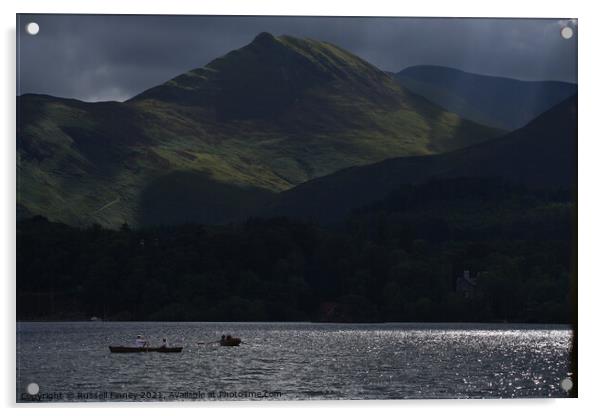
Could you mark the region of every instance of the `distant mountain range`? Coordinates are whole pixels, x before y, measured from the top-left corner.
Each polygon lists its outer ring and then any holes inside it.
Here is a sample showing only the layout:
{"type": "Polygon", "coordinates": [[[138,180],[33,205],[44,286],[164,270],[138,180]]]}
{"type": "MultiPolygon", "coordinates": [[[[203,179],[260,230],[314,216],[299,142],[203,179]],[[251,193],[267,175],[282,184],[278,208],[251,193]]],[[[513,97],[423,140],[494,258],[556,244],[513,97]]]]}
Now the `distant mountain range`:
{"type": "Polygon", "coordinates": [[[576,181],[577,133],[577,97],[573,96],[552,108],[522,128],[499,138],[477,145],[445,154],[428,156],[393,158],[367,166],[349,168],[305,183],[280,194],[265,212],[267,216],[287,216],[314,220],[327,223],[340,221],[354,211],[384,199],[402,185],[423,183],[431,179],[460,178],[498,178],[532,188],[574,190],[576,181]]]}
{"type": "Polygon", "coordinates": [[[217,223],[243,218],[250,213],[317,217],[328,220],[384,196],[398,184],[419,181],[435,175],[499,174],[535,183],[569,184],[574,152],[574,97],[550,110],[574,85],[558,83],[531,83],[478,76],[448,69],[436,69],[449,75],[435,80],[424,67],[410,68],[393,77],[347,51],[327,42],[261,33],[246,46],[144,92],[125,102],[85,102],[30,93],[17,98],[18,217],[39,215],[78,227],[95,223],[114,228],[126,222],[133,226],[190,222],[217,223]],[[524,119],[544,110],[550,111],[522,129],[501,138],[508,126],[520,124],[518,112],[524,119]],[[525,101],[531,104],[529,111],[516,109],[525,101]],[[495,97],[486,105],[481,102],[483,94],[495,97]],[[488,116],[475,117],[474,107],[488,116]]]}
{"type": "Polygon", "coordinates": [[[261,33],[248,45],[142,93],[125,103],[111,102],[87,103],[76,100],[29,94],[18,97],[18,211],[20,216],[39,214],[74,225],[97,223],[115,228],[125,221],[132,225],[183,221],[220,222],[240,215],[241,209],[308,180],[332,173],[343,168],[377,162],[394,156],[431,154],[453,150],[484,141],[499,135],[500,131],[465,120],[400,87],[391,76],[356,56],[330,43],[261,33]]]}
{"type": "Polygon", "coordinates": [[[480,75],[445,67],[424,65],[407,68],[394,75],[401,86],[467,119],[486,125],[507,130],[514,130],[523,126],[548,109],[577,93],[577,84],[552,81],[523,81],[500,77],[480,75]]]}

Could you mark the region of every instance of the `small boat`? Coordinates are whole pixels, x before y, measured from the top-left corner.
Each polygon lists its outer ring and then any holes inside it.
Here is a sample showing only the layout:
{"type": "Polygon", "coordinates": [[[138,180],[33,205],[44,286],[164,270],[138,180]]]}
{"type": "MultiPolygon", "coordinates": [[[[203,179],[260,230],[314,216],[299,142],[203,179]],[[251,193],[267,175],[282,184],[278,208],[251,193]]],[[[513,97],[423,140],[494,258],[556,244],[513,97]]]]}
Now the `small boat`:
{"type": "Polygon", "coordinates": [[[116,346],[109,346],[111,353],[131,353],[148,352],[171,353],[180,353],[184,347],[138,347],[116,346]]]}
{"type": "Polygon", "coordinates": [[[227,338],[220,340],[220,345],[223,346],[239,346],[241,342],[241,339],[232,337],[233,338],[227,338]]]}

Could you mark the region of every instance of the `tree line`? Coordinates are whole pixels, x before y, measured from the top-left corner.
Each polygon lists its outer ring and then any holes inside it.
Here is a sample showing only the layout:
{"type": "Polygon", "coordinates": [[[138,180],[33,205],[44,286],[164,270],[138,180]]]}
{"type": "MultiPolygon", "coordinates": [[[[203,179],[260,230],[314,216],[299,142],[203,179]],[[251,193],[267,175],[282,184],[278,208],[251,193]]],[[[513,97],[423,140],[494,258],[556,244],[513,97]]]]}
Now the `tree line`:
{"type": "Polygon", "coordinates": [[[572,194],[561,190],[535,190],[491,179],[470,179],[462,178],[401,187],[384,200],[358,211],[338,224],[328,226],[285,218],[252,218],[240,223],[222,225],[190,224],[133,229],[126,224],[116,231],[96,225],[80,229],[35,216],[17,223],[17,319],[88,319],[93,316],[114,320],[203,321],[332,321],[359,322],[398,321],[570,322],[569,293],[574,250],[572,194]],[[479,276],[471,297],[456,290],[456,280],[466,269],[479,276]]]}

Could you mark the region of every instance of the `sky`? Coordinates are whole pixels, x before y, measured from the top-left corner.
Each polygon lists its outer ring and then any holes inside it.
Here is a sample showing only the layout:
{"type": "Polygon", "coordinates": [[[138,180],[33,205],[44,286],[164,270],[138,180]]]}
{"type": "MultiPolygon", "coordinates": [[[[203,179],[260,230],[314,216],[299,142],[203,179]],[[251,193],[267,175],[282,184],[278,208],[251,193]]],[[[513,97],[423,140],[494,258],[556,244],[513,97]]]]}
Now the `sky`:
{"type": "Polygon", "coordinates": [[[17,19],[17,94],[38,93],[90,101],[124,100],[189,70],[203,66],[219,56],[250,43],[259,32],[267,32],[328,41],[346,49],[384,70],[396,72],[413,65],[441,65],[481,74],[494,75],[526,80],[552,80],[577,82],[577,21],[572,19],[504,19],[300,17],[202,16],[66,15],[22,15],[17,19]],[[35,37],[26,33],[25,28],[28,22],[38,22],[40,30],[35,37]],[[573,27],[575,35],[570,39],[565,39],[559,34],[564,26],[573,27]]]}

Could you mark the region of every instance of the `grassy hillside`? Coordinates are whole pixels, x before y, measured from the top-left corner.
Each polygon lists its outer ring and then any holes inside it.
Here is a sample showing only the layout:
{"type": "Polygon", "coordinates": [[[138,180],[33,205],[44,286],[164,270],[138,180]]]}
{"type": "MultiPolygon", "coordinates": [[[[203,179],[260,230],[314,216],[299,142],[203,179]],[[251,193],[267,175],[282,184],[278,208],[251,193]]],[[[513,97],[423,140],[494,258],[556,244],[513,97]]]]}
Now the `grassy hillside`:
{"type": "Polygon", "coordinates": [[[74,225],[96,222],[113,228],[124,222],[136,225],[160,222],[202,221],[221,222],[239,214],[241,205],[253,206],[271,198],[272,194],[344,168],[372,163],[396,156],[433,154],[461,148],[496,137],[501,132],[465,120],[403,89],[392,77],[359,58],[329,43],[263,33],[248,45],[213,61],[206,66],[178,76],[125,102],[88,103],[48,96],[30,95],[18,96],[18,213],[25,216],[39,214],[74,225]]]}
{"type": "Polygon", "coordinates": [[[283,193],[265,209],[265,215],[283,215],[317,220],[327,222],[339,221],[354,210],[381,200],[401,185],[422,183],[434,178],[454,178],[463,177],[498,178],[536,188],[575,189],[577,158],[577,96],[566,100],[540,116],[523,128],[502,137],[464,149],[440,155],[394,158],[367,166],[350,168],[310,181],[283,193]]]}
{"type": "Polygon", "coordinates": [[[548,109],[577,93],[577,85],[563,82],[547,81],[523,81],[506,78],[473,74],[451,68],[435,66],[412,66],[394,75],[400,85],[465,118],[486,125],[508,130],[515,130],[523,126],[548,109]]]}

